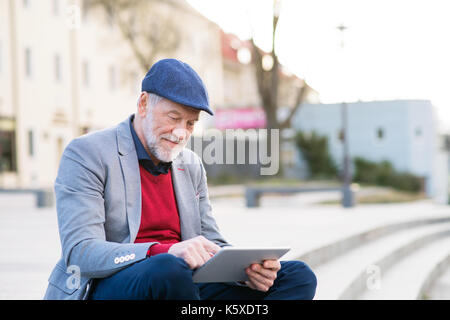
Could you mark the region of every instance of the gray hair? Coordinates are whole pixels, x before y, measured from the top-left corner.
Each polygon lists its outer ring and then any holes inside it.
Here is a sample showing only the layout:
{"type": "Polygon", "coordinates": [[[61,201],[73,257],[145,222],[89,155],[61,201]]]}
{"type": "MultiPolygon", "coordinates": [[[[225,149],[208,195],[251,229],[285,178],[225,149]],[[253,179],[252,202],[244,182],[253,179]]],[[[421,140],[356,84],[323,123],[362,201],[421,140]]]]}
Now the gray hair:
{"type": "MultiPolygon", "coordinates": [[[[162,100],[164,99],[164,98],[156,94],[148,92],[148,107],[152,108],[153,107],[157,104],[162,100]]],[[[140,97],[139,96],[137,103],[138,107],[139,105],[140,97]]]]}

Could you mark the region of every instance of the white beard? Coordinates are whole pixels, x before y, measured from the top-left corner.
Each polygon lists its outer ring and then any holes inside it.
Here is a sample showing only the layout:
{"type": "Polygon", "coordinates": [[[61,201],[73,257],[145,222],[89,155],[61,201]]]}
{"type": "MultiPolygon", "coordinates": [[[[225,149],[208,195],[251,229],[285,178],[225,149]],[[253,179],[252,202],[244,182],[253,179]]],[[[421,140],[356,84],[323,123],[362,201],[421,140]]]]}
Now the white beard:
{"type": "Polygon", "coordinates": [[[151,114],[147,113],[146,117],[143,119],[144,125],[143,131],[146,142],[149,149],[153,156],[154,156],[159,160],[165,162],[170,162],[174,160],[183,149],[187,143],[187,140],[181,142],[174,136],[170,134],[164,134],[159,137],[155,136],[153,132],[153,118],[151,114]],[[160,145],[162,138],[169,140],[173,142],[178,143],[178,145],[170,149],[166,147],[160,145]]]}

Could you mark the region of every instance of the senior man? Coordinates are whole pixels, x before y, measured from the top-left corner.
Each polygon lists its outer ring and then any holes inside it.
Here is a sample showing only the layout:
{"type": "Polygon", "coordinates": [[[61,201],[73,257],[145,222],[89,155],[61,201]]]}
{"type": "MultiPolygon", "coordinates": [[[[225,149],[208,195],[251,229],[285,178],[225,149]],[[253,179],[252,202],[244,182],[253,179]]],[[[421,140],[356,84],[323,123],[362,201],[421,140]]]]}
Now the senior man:
{"type": "Polygon", "coordinates": [[[136,113],[115,127],[85,135],[73,140],[64,151],[55,183],[55,188],[58,223],[62,248],[62,256],[50,276],[45,299],[304,299],[313,299],[317,278],[304,262],[268,260],[261,264],[253,264],[246,270],[249,280],[244,283],[211,283],[195,284],[192,279],[193,270],[201,266],[223,247],[229,245],[222,236],[213,217],[208,195],[205,171],[200,157],[185,147],[202,110],[212,115],[205,86],[196,72],[186,63],[173,59],[163,59],[154,64],[143,80],[136,113]]]}

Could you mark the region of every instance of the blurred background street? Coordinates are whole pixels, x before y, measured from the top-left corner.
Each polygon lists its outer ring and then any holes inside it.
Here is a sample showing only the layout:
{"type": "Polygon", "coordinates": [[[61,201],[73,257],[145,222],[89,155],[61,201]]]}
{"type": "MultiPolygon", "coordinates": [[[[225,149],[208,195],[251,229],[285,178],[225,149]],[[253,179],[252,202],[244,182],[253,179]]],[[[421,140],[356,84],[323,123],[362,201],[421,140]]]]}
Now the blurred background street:
{"type": "Polygon", "coordinates": [[[432,1],[275,0],[0,0],[0,299],[41,299],[47,285],[47,279],[60,254],[53,187],[62,153],[69,142],[76,137],[116,125],[135,112],[141,81],[152,64],[163,58],[176,58],[188,63],[199,73],[207,88],[214,117],[202,113],[188,146],[202,158],[207,174],[213,212],[224,235],[234,246],[289,246],[293,249],[283,258],[307,261],[319,277],[316,299],[450,299],[450,208],[449,204],[450,150],[450,100],[448,75],[450,71],[450,24],[443,1],[432,1]]]}

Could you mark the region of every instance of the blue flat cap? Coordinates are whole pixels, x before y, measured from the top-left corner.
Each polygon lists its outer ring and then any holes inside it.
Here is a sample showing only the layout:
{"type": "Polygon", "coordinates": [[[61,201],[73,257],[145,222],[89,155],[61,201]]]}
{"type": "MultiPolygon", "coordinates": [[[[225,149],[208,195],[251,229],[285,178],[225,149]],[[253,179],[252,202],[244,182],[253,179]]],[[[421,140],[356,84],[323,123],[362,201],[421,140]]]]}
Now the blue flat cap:
{"type": "Polygon", "coordinates": [[[214,115],[209,105],[209,97],[205,86],[198,74],[187,64],[181,61],[174,59],[164,59],[155,63],[148,72],[142,82],[142,91],[153,93],[177,103],[197,109],[205,111],[212,115],[214,115]]]}

